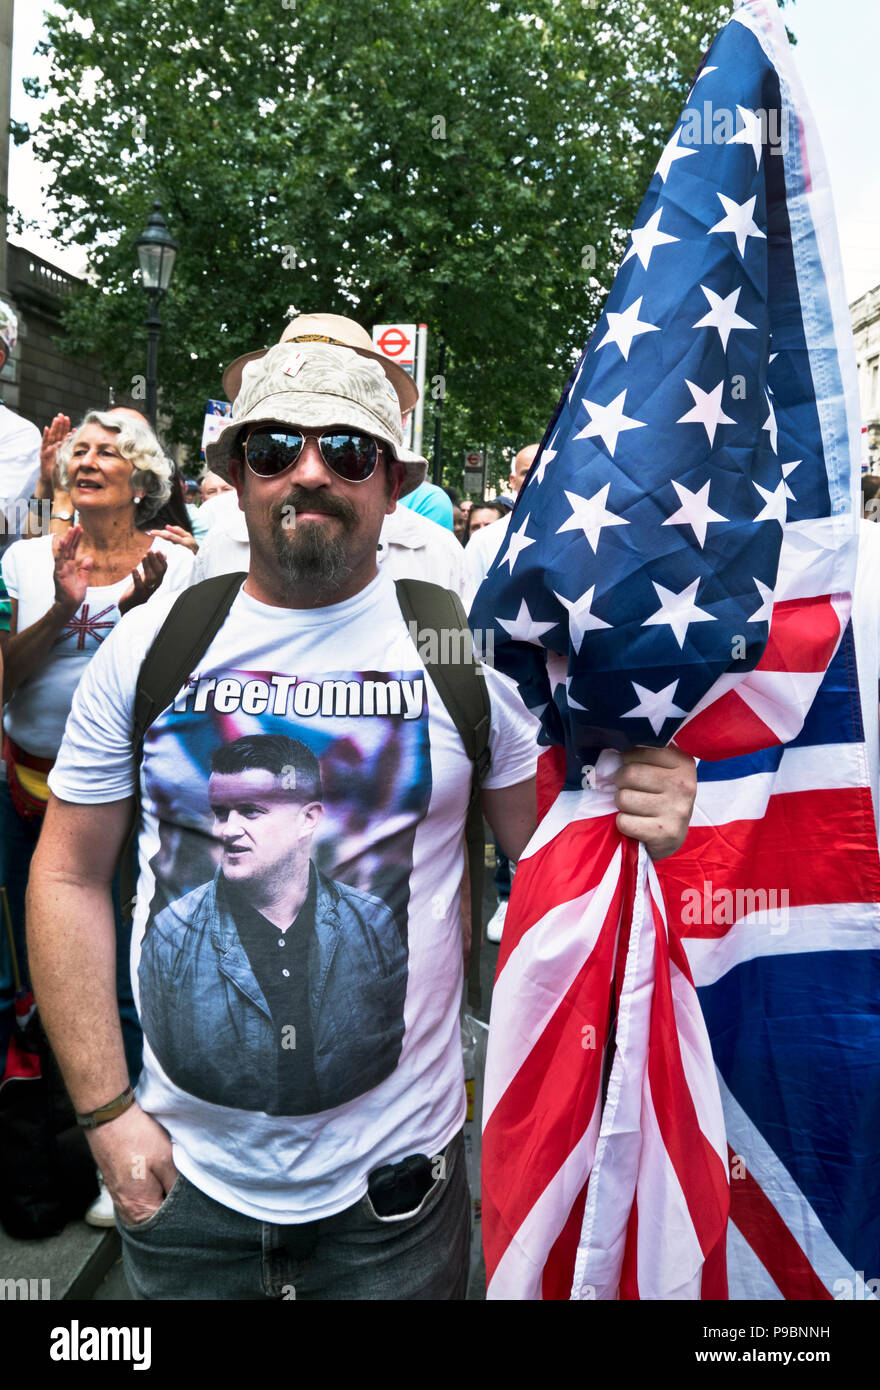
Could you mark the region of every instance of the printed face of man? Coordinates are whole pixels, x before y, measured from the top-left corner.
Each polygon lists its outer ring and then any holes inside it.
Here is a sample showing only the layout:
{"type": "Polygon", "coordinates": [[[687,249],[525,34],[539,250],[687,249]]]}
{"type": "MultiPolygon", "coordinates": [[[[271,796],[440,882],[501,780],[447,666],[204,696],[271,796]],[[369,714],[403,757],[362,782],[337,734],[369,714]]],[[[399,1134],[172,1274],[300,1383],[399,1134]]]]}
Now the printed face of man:
{"type": "Polygon", "coordinates": [[[234,773],[211,773],[208,789],[209,801],[215,820],[215,831],[223,845],[221,864],[223,875],[229,882],[271,885],[293,880],[308,865],[312,837],[323,813],[321,803],[313,801],[306,804],[284,780],[267,769],[250,768],[234,773]]]}

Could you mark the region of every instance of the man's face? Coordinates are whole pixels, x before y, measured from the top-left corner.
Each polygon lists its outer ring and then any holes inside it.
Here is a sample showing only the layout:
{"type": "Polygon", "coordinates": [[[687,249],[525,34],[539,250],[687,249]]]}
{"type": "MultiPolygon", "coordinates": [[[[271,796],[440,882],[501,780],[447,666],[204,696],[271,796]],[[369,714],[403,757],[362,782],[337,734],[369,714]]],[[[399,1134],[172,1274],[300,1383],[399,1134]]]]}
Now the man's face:
{"type": "MultiPolygon", "coordinates": [[[[244,460],[244,449],[229,467],[245,515],[252,549],[284,586],[293,589],[309,587],[332,602],[337,591],[354,582],[363,585],[376,574],[376,548],[384,517],[394,511],[403,476],[403,466],[392,459],[388,448],[380,443],[378,461],[372,475],[363,482],[350,482],[337,475],[321,457],[315,431],[299,430],[308,436],[296,463],[271,479],[254,475],[244,460]]],[[[293,434],[299,427],[273,422],[247,426],[247,434],[264,431],[293,434]]]]}
{"type": "Polygon", "coordinates": [[[283,784],[283,780],[267,769],[252,768],[233,773],[212,772],[208,787],[208,795],[215,822],[214,829],[223,846],[221,866],[224,877],[232,883],[262,885],[292,879],[296,871],[309,856],[311,840],[323,812],[319,802],[305,803],[283,784]]]}
{"type": "Polygon", "coordinates": [[[201,500],[205,501],[224,492],[233,490],[232,486],[217,474],[208,472],[202,480],[199,490],[201,500]]]}
{"type": "Polygon", "coordinates": [[[463,541],[465,535],[466,525],[466,516],[460,506],[453,505],[453,527],[454,535],[458,540],[463,541]]]}
{"type": "Polygon", "coordinates": [[[518,493],[540,446],[536,444],[525,447],[519,451],[515,457],[509,480],[511,489],[514,494],[518,493]]]}

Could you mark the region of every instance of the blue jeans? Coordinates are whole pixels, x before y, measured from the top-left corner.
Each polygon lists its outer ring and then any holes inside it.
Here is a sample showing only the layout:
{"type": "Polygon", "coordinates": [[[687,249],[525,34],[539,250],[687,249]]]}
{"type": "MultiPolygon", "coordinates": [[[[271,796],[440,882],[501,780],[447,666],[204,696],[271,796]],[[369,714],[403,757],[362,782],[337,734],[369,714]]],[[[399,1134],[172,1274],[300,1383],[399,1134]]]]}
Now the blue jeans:
{"type": "MultiPolygon", "coordinates": [[[[7,781],[0,781],[0,885],[6,886],[18,964],[23,986],[29,985],[25,929],[25,898],[30,866],[43,821],[22,819],[14,806],[7,781]]],[[[117,874],[113,882],[113,899],[117,948],[117,993],[126,1059],[132,1085],[138,1080],[142,1063],[142,1035],[133,998],[129,960],[131,926],[123,924],[117,874]]],[[[0,922],[0,1077],[5,1067],[8,1045],[14,1022],[15,985],[6,922],[0,922]]]]}
{"type": "Polygon", "coordinates": [[[458,1134],[447,1147],[445,1177],[438,1177],[415,1211],[398,1217],[377,1217],[367,1194],[351,1207],[331,1217],[296,1225],[268,1224],[240,1214],[211,1199],[181,1175],[156,1213],[132,1228],[116,1222],[122,1238],[125,1275],[135,1300],[463,1300],[466,1296],[469,1269],[470,1207],[462,1134],[458,1134]]]}

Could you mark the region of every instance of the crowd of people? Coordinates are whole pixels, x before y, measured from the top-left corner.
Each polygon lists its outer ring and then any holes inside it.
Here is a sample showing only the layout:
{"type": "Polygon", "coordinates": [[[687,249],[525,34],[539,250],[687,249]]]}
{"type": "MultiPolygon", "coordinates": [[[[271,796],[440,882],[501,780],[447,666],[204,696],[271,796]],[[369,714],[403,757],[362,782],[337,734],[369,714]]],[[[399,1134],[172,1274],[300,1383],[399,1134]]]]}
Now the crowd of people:
{"type": "MultiPolygon", "coordinates": [[[[463,1297],[467,1281],[471,1217],[461,1140],[465,1103],[458,1018],[470,941],[464,828],[473,784],[497,846],[499,908],[490,935],[500,938],[512,867],[535,827],[536,723],[509,680],[465,661],[453,686],[417,643],[407,612],[430,632],[442,610],[458,626],[500,544],[536,446],[517,454],[506,499],[468,504],[426,481],[426,461],[404,445],[403,420],[415,392],[411,378],[377,352],[361,326],[331,314],[295,318],[277,345],[251,353],[225,381],[234,412],[210,445],[197,499],[142,415],[129,409],[91,410],[76,425],[60,414],[41,432],[20,421],[23,455],[3,484],[41,502],[50,524],[4,535],[4,765],[0,787],[0,872],[13,929],[0,954],[0,1044],[4,1057],[13,1027],[14,960],[36,1003],[102,1180],[87,1220],[120,1227],[128,1282],[136,1298],[272,1297],[293,1284],[298,1297],[463,1297]],[[146,670],[160,670],[162,694],[143,717],[146,670]],[[488,720],[463,719],[458,708],[482,699],[488,720]],[[435,607],[444,590],[458,596],[457,610],[435,607]]],[[[682,843],[694,795],[693,762],[673,750],[641,752],[619,774],[620,812],[656,857],[682,843]]]]}

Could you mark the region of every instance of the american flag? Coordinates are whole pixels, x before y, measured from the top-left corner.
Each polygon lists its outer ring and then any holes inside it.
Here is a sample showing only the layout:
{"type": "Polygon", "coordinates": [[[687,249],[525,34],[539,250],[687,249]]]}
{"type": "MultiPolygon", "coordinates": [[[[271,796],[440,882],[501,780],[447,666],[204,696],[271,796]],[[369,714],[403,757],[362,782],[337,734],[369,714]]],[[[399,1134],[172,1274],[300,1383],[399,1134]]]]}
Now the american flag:
{"type": "MultiPolygon", "coordinates": [[[[495,982],[484,1107],[483,1220],[489,1298],[723,1298],[727,1285],[728,1135],[710,1039],[682,940],[681,897],[665,897],[644,852],[615,832],[612,774],[622,747],[675,743],[703,759],[743,757],[797,738],[847,625],[854,572],[858,414],[854,358],[827,179],[774,0],[744,0],[712,46],[657,168],[600,321],[564,393],[515,508],[504,545],[470,612],[473,628],[493,633],[496,664],[512,676],[541,722],[543,820],[517,868],[495,982]]],[[[761,887],[747,859],[741,887],[761,887]]],[[[705,865],[692,861],[701,892],[705,865]]]]}

